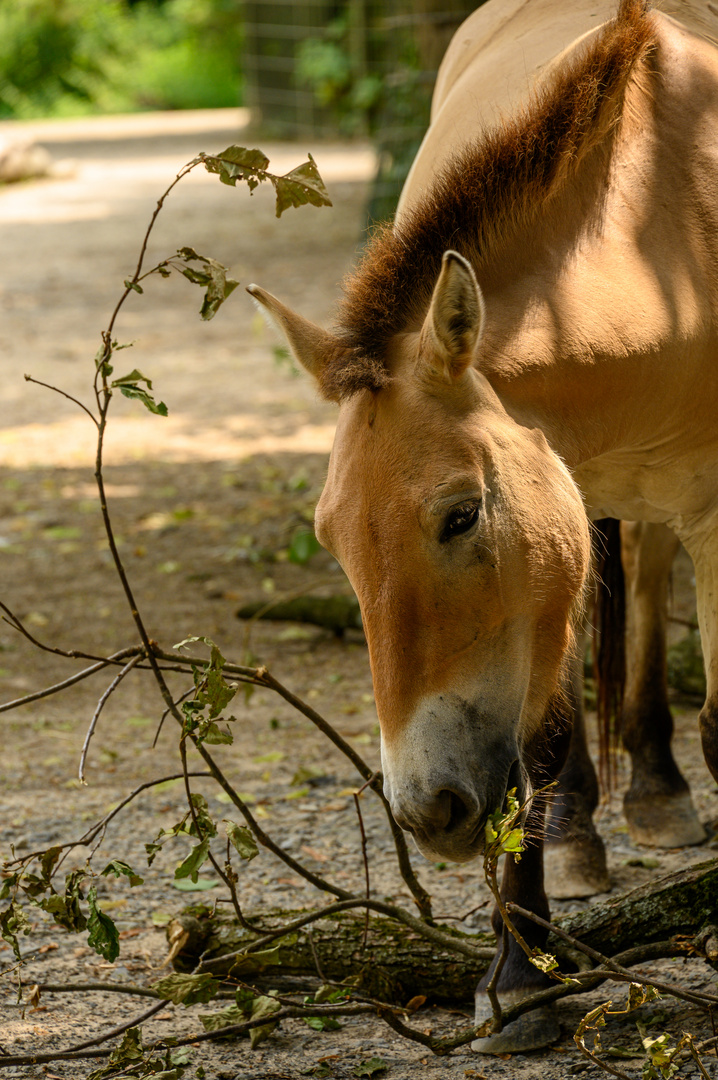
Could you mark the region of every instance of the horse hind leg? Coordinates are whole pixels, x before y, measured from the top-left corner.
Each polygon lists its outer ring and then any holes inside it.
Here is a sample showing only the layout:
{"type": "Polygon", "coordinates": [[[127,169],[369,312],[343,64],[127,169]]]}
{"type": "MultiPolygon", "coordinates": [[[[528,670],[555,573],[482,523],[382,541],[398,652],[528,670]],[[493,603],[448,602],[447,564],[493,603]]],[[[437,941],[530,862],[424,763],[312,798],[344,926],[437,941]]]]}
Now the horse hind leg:
{"type": "Polygon", "coordinates": [[[588,750],[582,704],[583,688],[583,666],[581,658],[577,656],[572,666],[569,700],[573,716],[571,735],[567,758],[549,802],[549,814],[545,832],[544,861],[547,894],[556,899],[586,898],[609,890],[610,884],[604,844],[593,823],[593,814],[598,803],[599,791],[597,775],[588,750]]]}
{"type": "Polygon", "coordinates": [[[631,783],[624,797],[624,810],[631,839],[637,843],[664,848],[670,848],[701,843],[705,838],[705,832],[697,816],[687,784],[676,763],[671,750],[673,722],[667,698],[666,637],[668,592],[671,568],[680,544],[673,533],[665,526],[645,523],[622,522],[621,542],[627,597],[626,684],[622,717],[622,741],[631,758],[631,783]]]}

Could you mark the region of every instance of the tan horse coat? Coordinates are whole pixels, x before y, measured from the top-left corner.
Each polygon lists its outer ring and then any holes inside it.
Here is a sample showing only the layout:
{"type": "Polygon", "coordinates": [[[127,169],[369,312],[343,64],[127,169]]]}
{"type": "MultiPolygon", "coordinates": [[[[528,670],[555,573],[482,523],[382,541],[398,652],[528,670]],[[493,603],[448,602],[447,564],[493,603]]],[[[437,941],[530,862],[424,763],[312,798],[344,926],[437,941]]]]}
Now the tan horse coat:
{"type": "MultiPolygon", "coordinates": [[[[614,8],[603,0],[558,6],[554,0],[495,0],[479,9],[456,35],[439,76],[432,124],[405,188],[395,228],[375,239],[356,275],[348,281],[337,335],[312,327],[257,288],[252,290],[282,325],[299,359],[342,406],[328,479],[317,513],[318,536],[343,563],[363,607],[382,731],[385,784],[396,815],[429,855],[468,859],[481,848],[484,814],[500,802],[517,760],[530,772],[549,760],[572,625],[590,558],[586,514],[668,523],[695,558],[701,628],[708,671],[708,700],[701,719],[706,760],[718,779],[718,520],[718,341],[718,52],[712,43],[664,13],[645,14],[638,0],[624,2],[618,22],[597,26],[614,8]],[[481,129],[509,118],[467,149],[481,129]]],[[[718,20],[704,4],[676,0],[671,10],[702,34],[718,30],[718,20]]]]}
{"type": "MultiPolygon", "coordinates": [[[[402,196],[396,224],[373,236],[361,265],[347,281],[334,334],[312,325],[254,285],[250,291],[283,329],[297,357],[341,409],[328,476],[316,517],[317,535],[343,565],[362,605],[381,728],[384,783],[396,818],[428,856],[468,860],[483,848],[484,823],[510,786],[537,786],[558,774],[566,753],[568,664],[590,563],[589,516],[669,524],[693,556],[709,690],[700,728],[706,761],[718,780],[718,51],[710,38],[718,33],[718,18],[703,0],[664,0],[672,14],[646,10],[641,0],[622,0],[617,16],[608,0],[491,0],[468,19],[451,44],[437,83],[433,120],[402,196]]],[[[533,842],[518,864],[507,859],[501,892],[539,915],[548,915],[540,842],[533,842]]],[[[552,1017],[534,1016],[474,1045],[485,1053],[547,1045],[559,1032],[552,1017]]],[[[546,981],[511,940],[496,988],[509,998],[546,981]]],[[[525,919],[520,928],[530,945],[543,948],[546,933],[525,919]]],[[[534,801],[528,827],[540,834],[543,809],[534,801]]]]}

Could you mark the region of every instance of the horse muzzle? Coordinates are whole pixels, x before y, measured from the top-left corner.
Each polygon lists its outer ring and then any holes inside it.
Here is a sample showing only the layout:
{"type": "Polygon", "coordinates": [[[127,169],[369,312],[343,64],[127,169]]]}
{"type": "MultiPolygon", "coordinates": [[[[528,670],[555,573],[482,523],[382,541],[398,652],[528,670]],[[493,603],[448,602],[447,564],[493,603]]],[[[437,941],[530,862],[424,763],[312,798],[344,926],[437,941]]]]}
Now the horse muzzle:
{"type": "Polygon", "coordinates": [[[484,852],[486,814],[503,805],[512,770],[518,759],[514,724],[455,697],[431,701],[414,715],[403,731],[382,742],[382,760],[385,793],[399,827],[412,834],[421,853],[431,860],[469,861],[484,852]]]}
{"type": "Polygon", "coordinates": [[[486,819],[485,806],[473,791],[459,786],[454,782],[451,786],[437,784],[434,791],[420,795],[415,785],[410,785],[414,789],[410,799],[403,793],[392,797],[391,792],[387,794],[395,819],[402,829],[410,833],[421,853],[430,861],[446,859],[457,862],[466,862],[481,854],[484,846],[484,823],[486,819]]]}

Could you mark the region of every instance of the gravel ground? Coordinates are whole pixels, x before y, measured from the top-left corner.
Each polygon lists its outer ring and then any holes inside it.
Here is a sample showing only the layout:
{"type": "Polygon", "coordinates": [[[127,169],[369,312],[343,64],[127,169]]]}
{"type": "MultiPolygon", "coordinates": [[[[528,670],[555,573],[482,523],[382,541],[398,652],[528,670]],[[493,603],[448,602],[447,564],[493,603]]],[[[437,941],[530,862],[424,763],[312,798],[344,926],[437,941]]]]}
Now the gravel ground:
{"type": "MultiPolygon", "coordinates": [[[[360,633],[342,639],[309,627],[257,624],[249,638],[234,614],[241,602],[308,588],[333,593],[346,587],[333,561],[322,552],[303,567],[286,559],[291,537],[310,517],[323,479],[334,411],[315,398],[311,387],[271,362],[271,344],[240,291],[209,328],[196,323],[196,303],[182,282],[157,282],[148,301],[131,309],[119,333],[138,341],[131,363],[147,369],[170,407],[169,421],[139,414],[137,403],[119,402],[108,450],[108,492],[120,548],[151,633],[166,648],[190,634],[209,634],[236,661],[250,653],[333,723],[373,768],[379,764],[379,747],[366,650],[360,633]]],[[[154,200],[187,158],[238,137],[206,116],[195,134],[145,129],[53,128],[47,144],[57,159],[74,158],[63,178],[0,191],[6,260],[0,282],[2,369],[0,384],[0,595],[44,642],[103,654],[134,642],[136,634],[110,567],[92,487],[92,433],[66,400],[22,383],[23,370],[86,399],[87,376],[100,328],[135,257],[154,200]]],[[[179,771],[177,739],[168,721],[152,747],[163,705],[144,673],[133,672],[105,707],[88,759],[86,788],[76,780],[79,755],[90,718],[108,680],[100,676],[4,715],[0,779],[3,853],[13,844],[18,855],[78,837],[139,785],[179,771]]],[[[314,152],[336,205],[333,211],[303,210],[277,224],[266,192],[248,200],[200,176],[174,195],[173,208],[156,246],[159,258],[183,243],[224,260],[243,281],[258,280],[316,320],[327,321],[339,281],[353,255],[372,160],[367,148],[332,146],[314,152]]],[[[360,836],[351,793],[359,782],[349,763],[304,718],[266,690],[239,707],[235,745],[213,748],[235,787],[248,796],[262,826],[314,871],[358,892],[364,889],[360,836]],[[316,772],[312,783],[291,784],[300,767],[316,772]]],[[[182,786],[176,781],[142,792],[110,825],[93,865],[101,869],[110,857],[125,859],[146,881],[133,890],[125,879],[100,878],[97,899],[121,930],[121,957],[110,965],[89,948],[84,935],[70,936],[32,911],[33,935],[23,939],[22,984],[99,981],[148,985],[167,972],[164,924],[187,904],[223,895],[205,866],[206,891],[187,895],[173,887],[173,872],[188,850],[186,838],[174,840],[147,870],[144,845],[183,816],[182,786]]],[[[254,1052],[246,1041],[193,1046],[189,1077],[201,1065],[210,1078],[353,1077],[364,1061],[383,1059],[390,1079],[500,1077],[552,1080],[598,1071],[579,1056],[571,1035],[584,1012],[609,995],[607,988],[561,1006],[562,1040],[548,1051],[488,1059],[464,1050],[442,1060],[399,1038],[376,1019],[348,1019],[338,1031],[315,1032],[299,1021],[288,1021],[254,1052]]],[[[12,952],[1,942],[0,1043],[5,1053],[49,1052],[84,1041],[144,1012],[142,1000],[112,992],[43,992],[38,1003],[19,1004],[12,952]]],[[[623,762],[617,790],[599,809],[599,825],[607,842],[614,893],[709,857],[716,840],[696,849],[656,852],[631,844],[620,813],[620,794],[628,779],[623,762]]],[[[36,650],[5,625],[0,625],[0,677],[5,701],[64,679],[83,664],[36,650]]],[[[257,911],[316,905],[319,894],[265,851],[239,872],[243,904],[257,911]]],[[[460,917],[488,898],[478,865],[435,867],[414,854],[414,864],[441,917],[460,917]]],[[[677,755],[704,823],[718,822],[718,792],[702,761],[693,705],[678,704],[677,755]]],[[[367,794],[362,801],[373,894],[407,903],[380,806],[367,794]]],[[[144,1037],[199,1032],[202,1007],[169,1007],[143,1024],[144,1037]]],[[[660,1030],[710,1035],[706,1022],[678,1004],[661,1002],[645,1010],[660,1030]]],[[[55,1062],[47,1066],[4,1067],[0,1076],[85,1078],[98,1063],[55,1062]]],[[[717,976],[703,964],[664,961],[657,968],[665,980],[715,988],[717,976]]],[[[447,1011],[427,1004],[412,1021],[435,1034],[464,1024],[470,1005],[447,1011]]],[[[229,807],[207,780],[194,781],[217,818],[230,816],[229,807]]],[[[633,1018],[611,1021],[612,1041],[638,1045],[633,1018]]],[[[675,603],[691,613],[690,572],[684,563],[675,603]]],[[[298,164],[297,147],[265,147],[272,161],[298,164]]],[[[463,922],[467,929],[488,928],[487,904],[463,922]]],[[[66,866],[84,864],[88,850],[75,849],[66,866]]],[[[187,682],[169,675],[178,695],[187,682]]],[[[620,1065],[639,1074],[639,1059],[620,1065]]],[[[555,912],[586,905],[556,903],[555,912]]]]}

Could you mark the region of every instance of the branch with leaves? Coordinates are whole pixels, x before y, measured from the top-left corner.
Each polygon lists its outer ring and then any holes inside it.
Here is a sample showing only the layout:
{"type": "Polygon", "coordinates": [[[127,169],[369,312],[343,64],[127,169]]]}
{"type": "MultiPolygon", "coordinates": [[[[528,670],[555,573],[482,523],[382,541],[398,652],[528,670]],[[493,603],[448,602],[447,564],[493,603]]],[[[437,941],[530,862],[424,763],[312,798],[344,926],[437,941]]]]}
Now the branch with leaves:
{"type": "MultiPolygon", "coordinates": [[[[111,963],[121,952],[118,929],[98,901],[98,878],[121,877],[133,888],[144,884],[141,875],[125,862],[111,858],[99,873],[91,867],[111,820],[145,788],[172,779],[183,779],[187,812],[145,845],[148,864],[178,837],[190,838],[193,847],[175,870],[175,879],[196,881],[205,862],[210,862],[224,885],[237,922],[249,934],[245,945],[222,959],[225,969],[221,976],[211,957],[200,958],[193,972],[168,975],[149,988],[124,988],[160,999],[140,1017],[77,1046],[30,1055],[0,1053],[0,1070],[5,1065],[107,1057],[108,1063],[92,1073],[91,1080],[112,1076],[179,1075],[188,1059],[182,1048],[186,1043],[248,1034],[253,1047],[269,1037],[283,1019],[300,1018],[317,1030],[337,1026],[343,1017],[371,1014],[381,1018],[394,1032],[445,1055],[543,1003],[590,989],[606,979],[630,983],[628,1012],[666,988],[641,971],[637,990],[627,965],[643,962],[649,953],[634,950],[611,959],[582,945],[579,940],[546,922],[545,927],[591,957],[594,969],[563,975],[557,956],[528,948],[511,916],[536,917],[502,900],[497,880],[498,858],[520,858],[524,847],[523,814],[514,793],[489,818],[486,831],[485,874],[504,921],[504,952],[510,935],[557,984],[503,1010],[495,991],[500,964],[490,987],[495,1014],[483,1024],[470,1026],[440,1038],[408,1023],[410,1008],[362,995],[350,981],[337,984],[323,980],[317,953],[313,953],[322,985],[304,999],[264,990],[238,979],[246,960],[271,955],[280,939],[341,912],[364,909],[364,947],[371,912],[398,923],[434,947],[485,964],[491,951],[450,931],[432,918],[431,900],[413,871],[404,836],[382,791],[382,779],[324,718],[265,669],[234,663],[205,635],[190,636],[169,651],[150,639],[115,538],[105,486],[104,445],[111,404],[116,393],[137,401],[157,417],[169,414],[165,402],[156,400],[152,378],[135,367],[119,377],[115,372],[116,354],[127,347],[116,340],[114,326],[128,297],[143,293],[147,278],[178,273],[204,290],[200,318],[211,320],[239,284],[219,262],[185,245],[147,271],[143,268],[150,235],[167,198],[180,181],[200,165],[230,187],[245,183],[251,194],[263,182],[274,187],[277,217],[290,207],[332,205],[312,157],[283,176],[269,172],[269,160],[261,150],[231,146],[217,155],[201,154],[185,165],[160,197],[143,238],[137,263],[102,333],[94,364],[94,409],[57,387],[49,387],[81,408],[96,428],[95,476],[104,526],[114,565],[137,631],[138,642],[104,657],[80,650],[64,651],[38,640],[4,602],[0,602],[3,620],[37,648],[91,665],[55,684],[1,705],[1,712],[62,692],[97,674],[114,672],[98,703],[87,732],[78,769],[83,780],[86,753],[106,703],[131,672],[150,672],[162,703],[163,714],[176,722],[181,772],[139,786],[77,840],[19,856],[13,851],[4,865],[0,935],[10,943],[17,962],[6,975],[18,975],[24,962],[20,941],[33,929],[28,912],[35,905],[67,931],[86,934],[89,947],[111,963]],[[266,832],[213,756],[214,748],[232,744],[239,688],[249,692],[257,686],[276,694],[304,716],[352,763],[362,781],[355,795],[365,887],[356,894],[309,870],[266,832]],[[264,847],[322,893],[335,898],[321,909],[269,926],[248,918],[243,909],[235,860],[252,861],[264,847]],[[367,789],[381,801],[395,849],[399,872],[413,899],[417,913],[372,896],[367,838],[358,797],[367,789]],[[187,1006],[225,997],[230,987],[234,1002],[220,1011],[199,1016],[205,1033],[144,1044],[139,1024],[170,1002],[187,1006]],[[214,780],[242,820],[213,821],[206,796],[192,788],[195,777],[214,780]],[[68,854],[76,845],[94,845],[84,868],[59,875],[68,854]],[[167,673],[184,673],[192,682],[179,696],[169,689],[167,673]],[[189,746],[202,758],[207,771],[191,771],[188,761],[189,746]],[[98,1046],[122,1033],[122,1040],[111,1052],[98,1046]],[[190,645],[209,655],[187,654],[190,645]]],[[[672,1048],[666,1035],[646,1040],[645,1080],[671,1076],[688,1058],[705,1074],[700,1056],[704,1049],[686,1035],[672,1048]]],[[[609,1002],[586,1015],[575,1037],[582,1054],[606,1071],[624,1077],[585,1044],[586,1036],[616,1012],[609,1002]]],[[[684,999],[711,1011],[718,1003],[710,994],[683,994],[684,999]]],[[[44,992],[74,991],[49,985],[44,992]]],[[[76,984],[75,992],[90,991],[88,984],[76,984]]]]}

